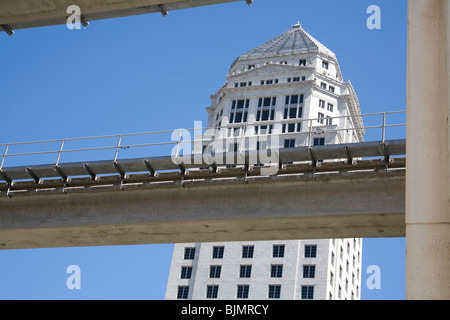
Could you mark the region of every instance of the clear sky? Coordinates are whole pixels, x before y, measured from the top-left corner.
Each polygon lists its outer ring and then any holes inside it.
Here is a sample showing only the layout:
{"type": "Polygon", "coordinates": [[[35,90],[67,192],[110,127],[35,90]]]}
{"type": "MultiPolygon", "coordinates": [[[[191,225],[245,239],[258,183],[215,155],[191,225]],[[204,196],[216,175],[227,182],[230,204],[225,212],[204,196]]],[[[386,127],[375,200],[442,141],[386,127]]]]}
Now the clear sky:
{"type": "MultiPolygon", "coordinates": [[[[154,131],[193,127],[196,120],[207,121],[206,107],[210,104],[209,94],[216,92],[225,82],[230,65],[238,56],[277,36],[299,21],[308,32],[336,54],[345,80],[351,81],[357,93],[363,113],[406,110],[406,82],[407,0],[255,0],[249,8],[244,1],[171,12],[164,18],[159,14],[153,14],[90,22],[88,29],[68,30],[65,25],[32,29],[17,30],[12,38],[0,32],[0,77],[3,83],[0,93],[0,143],[154,131]],[[381,10],[381,30],[369,30],[365,23],[370,16],[366,11],[370,5],[378,5],[381,10]]],[[[172,244],[108,247],[39,249],[0,251],[0,299],[163,299],[171,260],[172,244]],[[81,290],[69,290],[66,285],[68,265],[78,265],[81,270],[81,290]]],[[[405,238],[390,239],[363,239],[362,299],[404,299],[405,238]],[[381,289],[368,290],[366,268],[371,265],[379,265],[381,273],[381,289]]],[[[404,137],[404,133],[400,132],[393,138],[404,137]]]]}

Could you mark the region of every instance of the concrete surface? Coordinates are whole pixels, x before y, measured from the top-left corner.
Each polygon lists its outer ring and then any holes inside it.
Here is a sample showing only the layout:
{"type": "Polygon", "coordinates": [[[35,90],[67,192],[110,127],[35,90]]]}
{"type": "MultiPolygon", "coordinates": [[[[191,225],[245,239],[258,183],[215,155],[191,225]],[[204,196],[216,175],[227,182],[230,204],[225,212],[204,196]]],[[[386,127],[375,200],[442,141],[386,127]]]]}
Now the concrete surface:
{"type": "Polygon", "coordinates": [[[81,246],[121,245],[163,243],[290,239],[298,239],[358,237],[400,237],[405,235],[404,215],[405,211],[404,201],[405,183],[404,173],[376,174],[372,172],[349,175],[318,176],[314,178],[281,176],[262,178],[245,182],[241,180],[235,181],[225,179],[221,182],[201,181],[186,183],[182,186],[175,184],[121,191],[116,189],[92,192],[68,193],[49,193],[11,198],[4,196],[0,198],[0,248],[5,249],[81,246]]]}

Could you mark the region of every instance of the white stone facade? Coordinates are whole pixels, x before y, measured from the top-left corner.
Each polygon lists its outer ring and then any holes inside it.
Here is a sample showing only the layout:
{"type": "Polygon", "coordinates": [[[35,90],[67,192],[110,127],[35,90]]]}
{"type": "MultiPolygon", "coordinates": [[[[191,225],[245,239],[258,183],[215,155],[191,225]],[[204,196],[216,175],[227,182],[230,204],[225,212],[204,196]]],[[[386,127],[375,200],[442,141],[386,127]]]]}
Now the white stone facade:
{"type": "MultiPolygon", "coordinates": [[[[312,37],[298,24],[280,36],[241,56],[232,64],[225,84],[217,93],[211,96],[211,105],[208,109],[208,127],[220,129],[216,135],[228,140],[223,144],[225,151],[236,151],[251,148],[244,138],[249,137],[277,137],[280,148],[288,148],[315,145],[358,142],[363,140],[362,124],[359,103],[351,84],[344,81],[335,54],[312,37]]],[[[165,299],[360,299],[361,239],[334,239],[328,240],[300,240],[278,241],[175,244],[165,299]],[[284,246],[284,257],[274,257],[274,246],[284,246]],[[253,247],[253,258],[243,258],[243,247],[253,247]],[[305,248],[316,248],[315,257],[305,257],[305,248]],[[185,259],[186,248],[194,248],[194,255],[185,259]],[[223,257],[213,257],[215,247],[217,255],[223,249],[223,257]],[[250,273],[248,277],[242,277],[241,270],[250,273]]],[[[263,138],[257,148],[270,148],[274,142],[269,140],[265,143],[263,138]]]]}
{"type": "Polygon", "coordinates": [[[321,239],[310,240],[268,241],[246,242],[228,242],[179,244],[175,245],[169,279],[166,294],[166,299],[190,299],[194,300],[211,299],[251,299],[261,300],[270,299],[299,300],[303,299],[330,300],[340,299],[355,300],[360,299],[361,278],[360,277],[362,239],[321,239]],[[274,246],[284,246],[284,253],[282,257],[274,257],[274,246]],[[185,248],[195,248],[195,254],[193,259],[185,259],[185,248]],[[244,247],[253,247],[253,256],[245,258],[243,256],[244,247]],[[217,295],[208,296],[208,286],[218,286],[217,295]],[[280,286],[279,295],[270,296],[270,286],[280,286]],[[238,296],[239,286],[249,286],[247,295],[238,296]],[[308,257],[305,253],[307,247],[316,249],[315,256],[308,257]],[[223,256],[213,257],[214,248],[223,248],[223,256]],[[189,279],[182,275],[182,268],[192,268],[189,279]],[[241,267],[250,268],[247,277],[241,273],[241,267]],[[187,288],[187,296],[182,296],[180,287],[187,288]],[[220,275],[216,270],[211,275],[211,268],[220,267],[220,275]],[[278,269],[278,274],[272,272],[273,267],[278,269]]]}

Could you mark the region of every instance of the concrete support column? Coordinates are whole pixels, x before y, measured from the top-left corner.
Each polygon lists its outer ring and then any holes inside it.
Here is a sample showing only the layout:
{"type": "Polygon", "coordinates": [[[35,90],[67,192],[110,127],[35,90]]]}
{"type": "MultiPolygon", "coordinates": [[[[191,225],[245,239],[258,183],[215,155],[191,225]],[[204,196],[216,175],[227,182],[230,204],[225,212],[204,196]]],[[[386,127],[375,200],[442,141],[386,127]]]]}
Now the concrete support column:
{"type": "Polygon", "coordinates": [[[407,163],[406,186],[406,299],[450,299],[450,218],[449,133],[449,85],[448,0],[409,0],[408,17],[408,63],[407,86],[407,163]]]}

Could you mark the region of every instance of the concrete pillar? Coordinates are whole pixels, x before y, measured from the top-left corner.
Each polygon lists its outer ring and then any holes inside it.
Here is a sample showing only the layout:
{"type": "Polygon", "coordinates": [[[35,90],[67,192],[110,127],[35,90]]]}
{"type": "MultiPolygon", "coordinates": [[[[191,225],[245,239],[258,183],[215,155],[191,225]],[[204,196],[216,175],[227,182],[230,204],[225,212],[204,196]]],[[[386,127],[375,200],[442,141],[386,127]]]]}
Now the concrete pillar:
{"type": "Polygon", "coordinates": [[[449,132],[449,85],[448,0],[409,0],[408,17],[407,114],[407,163],[406,186],[406,299],[450,299],[450,219],[449,132]]]}

